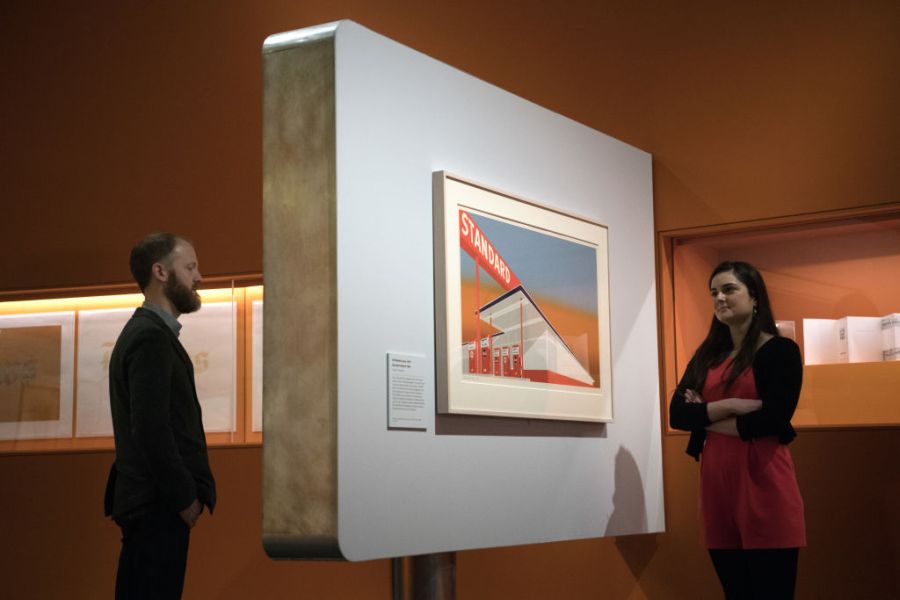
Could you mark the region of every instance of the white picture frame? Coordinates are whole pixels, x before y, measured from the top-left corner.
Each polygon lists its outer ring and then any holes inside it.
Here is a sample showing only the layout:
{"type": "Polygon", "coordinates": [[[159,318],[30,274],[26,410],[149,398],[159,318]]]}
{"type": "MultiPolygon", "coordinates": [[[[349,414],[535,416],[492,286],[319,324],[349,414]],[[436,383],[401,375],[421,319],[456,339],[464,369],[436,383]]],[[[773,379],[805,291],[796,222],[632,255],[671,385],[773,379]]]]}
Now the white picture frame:
{"type": "MultiPolygon", "coordinates": [[[[0,338],[5,330],[19,330],[31,328],[59,327],[59,381],[39,381],[42,375],[32,373],[35,379],[34,385],[54,388],[58,388],[58,418],[39,420],[13,420],[0,422],[0,440],[16,440],[68,438],[72,437],[73,419],[74,387],[75,313],[71,311],[22,315],[0,315],[0,338]]],[[[27,349],[12,349],[16,357],[3,365],[3,375],[1,384],[5,386],[20,386],[23,390],[26,385],[22,378],[29,369],[27,363],[36,359],[29,358],[27,349]]],[[[9,353],[3,352],[4,357],[9,353]]]]}
{"type": "Polygon", "coordinates": [[[263,300],[253,300],[251,304],[251,364],[251,432],[261,432],[263,425],[263,323],[264,314],[263,300]]]}
{"type": "Polygon", "coordinates": [[[602,422],[613,421],[613,408],[609,302],[608,231],[604,225],[505,193],[443,172],[433,173],[434,204],[436,348],[436,400],[438,413],[602,422]]]}

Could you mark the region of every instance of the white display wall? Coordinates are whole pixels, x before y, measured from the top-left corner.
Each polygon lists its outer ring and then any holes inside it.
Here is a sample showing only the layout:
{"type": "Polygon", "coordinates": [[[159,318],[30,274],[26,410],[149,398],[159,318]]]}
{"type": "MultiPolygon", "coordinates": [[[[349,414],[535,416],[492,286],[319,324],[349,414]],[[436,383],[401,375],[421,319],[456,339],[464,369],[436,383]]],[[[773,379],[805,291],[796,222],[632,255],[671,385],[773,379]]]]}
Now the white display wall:
{"type": "MultiPolygon", "coordinates": [[[[341,555],[357,560],[602,536],[658,532],[664,529],[651,164],[651,155],[468,75],[346,20],[334,25],[335,63],[337,314],[337,532],[341,555]],[[606,424],[436,415],[434,391],[435,323],[432,206],[432,172],[445,171],[608,226],[613,402],[613,422],[606,424]],[[424,356],[428,364],[424,431],[387,429],[386,357],[389,352],[424,356]]],[[[301,31],[276,37],[285,47],[309,34],[301,31]]],[[[327,25],[317,35],[329,35],[327,25]]]]}

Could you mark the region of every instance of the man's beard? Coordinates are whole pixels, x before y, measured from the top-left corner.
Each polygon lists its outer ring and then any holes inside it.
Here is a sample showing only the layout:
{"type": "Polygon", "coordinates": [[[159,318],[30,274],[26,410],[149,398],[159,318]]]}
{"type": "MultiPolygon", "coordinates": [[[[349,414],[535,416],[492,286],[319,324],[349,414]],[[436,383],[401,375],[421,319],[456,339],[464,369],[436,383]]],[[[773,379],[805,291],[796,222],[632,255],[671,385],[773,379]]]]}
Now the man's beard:
{"type": "Polygon", "coordinates": [[[177,280],[173,274],[166,282],[163,289],[165,295],[180,314],[186,314],[195,312],[201,308],[201,299],[199,295],[195,290],[181,284],[177,280]]]}

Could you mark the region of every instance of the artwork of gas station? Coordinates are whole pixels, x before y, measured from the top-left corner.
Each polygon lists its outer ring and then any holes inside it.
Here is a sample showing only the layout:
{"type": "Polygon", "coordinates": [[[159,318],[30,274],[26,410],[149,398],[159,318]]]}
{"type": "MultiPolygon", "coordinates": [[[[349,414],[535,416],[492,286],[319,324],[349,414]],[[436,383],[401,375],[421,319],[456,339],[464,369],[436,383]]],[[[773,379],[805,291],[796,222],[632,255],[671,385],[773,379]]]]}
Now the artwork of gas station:
{"type": "Polygon", "coordinates": [[[480,214],[472,210],[459,209],[461,310],[463,375],[468,378],[500,377],[522,385],[547,384],[600,388],[598,337],[596,250],[586,244],[544,231],[480,214]]]}

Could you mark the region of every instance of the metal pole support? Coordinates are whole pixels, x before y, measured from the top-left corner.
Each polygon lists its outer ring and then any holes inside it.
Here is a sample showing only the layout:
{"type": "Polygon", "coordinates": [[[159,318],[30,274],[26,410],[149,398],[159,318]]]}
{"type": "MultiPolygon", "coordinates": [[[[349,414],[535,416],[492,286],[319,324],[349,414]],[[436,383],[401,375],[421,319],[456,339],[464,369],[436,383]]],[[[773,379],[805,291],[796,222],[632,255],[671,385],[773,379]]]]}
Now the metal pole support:
{"type": "Polygon", "coordinates": [[[449,552],[392,559],[392,600],[455,600],[455,553],[449,552]]]}

